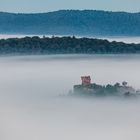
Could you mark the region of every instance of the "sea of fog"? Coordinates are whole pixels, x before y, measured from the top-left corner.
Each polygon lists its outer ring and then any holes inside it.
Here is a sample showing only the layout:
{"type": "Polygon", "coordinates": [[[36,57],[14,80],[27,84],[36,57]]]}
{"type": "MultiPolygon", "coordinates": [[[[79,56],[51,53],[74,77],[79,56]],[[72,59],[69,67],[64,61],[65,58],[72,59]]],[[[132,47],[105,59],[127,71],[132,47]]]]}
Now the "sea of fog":
{"type": "MultiPolygon", "coordinates": [[[[134,37],[136,36],[132,37],[118,36],[114,37],[116,36],[113,37],[113,36],[104,37],[96,36],[86,36],[86,37],[93,38],[106,39],[110,41],[124,42],[127,43],[140,43],[140,37],[134,37]]],[[[30,35],[16,34],[15,35],[9,34],[10,35],[4,34],[0,34],[0,39],[16,38],[22,38],[27,36],[31,37],[36,36],[43,37],[43,35],[30,35]]],[[[47,37],[52,37],[52,35],[44,35],[47,37]]],[[[75,36],[80,38],[83,37],[85,36],[75,36]]],[[[57,36],[61,37],[62,36],[56,35],[57,36]]]]}
{"type": "Polygon", "coordinates": [[[75,98],[59,95],[67,95],[70,89],[72,89],[74,84],[81,84],[80,76],[85,75],[91,75],[92,81],[104,85],[109,83],[113,84],[117,82],[128,81],[128,83],[137,89],[140,89],[140,55],[96,55],[92,56],[88,55],[52,55],[48,56],[24,56],[0,57],[0,140],[140,140],[140,99],[108,98],[75,98]]]}

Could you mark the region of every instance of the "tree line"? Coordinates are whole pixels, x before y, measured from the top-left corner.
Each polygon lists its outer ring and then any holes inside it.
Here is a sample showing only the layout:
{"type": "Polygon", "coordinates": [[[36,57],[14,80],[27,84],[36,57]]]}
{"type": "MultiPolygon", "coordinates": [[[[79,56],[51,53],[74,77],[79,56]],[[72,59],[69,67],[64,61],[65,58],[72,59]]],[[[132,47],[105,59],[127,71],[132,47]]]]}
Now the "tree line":
{"type": "Polygon", "coordinates": [[[46,37],[41,38],[39,37],[35,36],[33,37],[15,38],[5,39],[1,39],[0,42],[0,54],[121,54],[136,53],[140,53],[140,44],[128,44],[121,42],[115,42],[117,41],[110,42],[107,40],[98,39],[86,38],[77,38],[73,36],[74,37],[50,37],[52,38],[46,37]]]}

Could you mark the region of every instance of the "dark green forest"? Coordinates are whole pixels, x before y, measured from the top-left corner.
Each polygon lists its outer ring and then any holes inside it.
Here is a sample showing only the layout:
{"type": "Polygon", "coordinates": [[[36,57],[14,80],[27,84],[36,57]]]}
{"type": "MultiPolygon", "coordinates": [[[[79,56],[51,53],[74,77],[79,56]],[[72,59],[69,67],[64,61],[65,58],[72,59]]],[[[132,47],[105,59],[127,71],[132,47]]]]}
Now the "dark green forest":
{"type": "Polygon", "coordinates": [[[9,34],[35,34],[56,35],[77,35],[86,36],[84,35],[91,36],[114,36],[140,36],[140,13],[136,13],[116,12],[99,11],[93,10],[82,10],[84,11],[76,10],[61,10],[59,11],[44,13],[31,14],[9,13],[0,12],[0,33],[9,34]]]}
{"type": "Polygon", "coordinates": [[[116,41],[110,42],[106,40],[97,39],[85,38],[77,38],[73,36],[74,37],[50,37],[52,38],[46,37],[41,38],[36,36],[35,36],[33,37],[17,38],[5,39],[1,39],[0,42],[0,54],[121,54],[136,53],[140,53],[140,44],[128,44],[121,42],[114,42],[116,41]]]}

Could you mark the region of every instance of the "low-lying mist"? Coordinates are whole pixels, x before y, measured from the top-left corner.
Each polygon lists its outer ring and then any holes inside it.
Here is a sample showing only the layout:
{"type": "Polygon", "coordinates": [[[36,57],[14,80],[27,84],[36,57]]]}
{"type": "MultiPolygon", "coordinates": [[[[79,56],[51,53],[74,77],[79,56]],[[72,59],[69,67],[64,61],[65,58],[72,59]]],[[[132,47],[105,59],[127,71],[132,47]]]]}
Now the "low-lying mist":
{"type": "Polygon", "coordinates": [[[140,67],[139,63],[140,59],[140,55],[97,55],[93,56],[85,55],[52,55],[48,56],[26,56],[4,57],[0,57],[0,140],[74,140],[133,140],[139,140],[140,136],[139,132],[140,128],[140,99],[110,98],[87,98],[60,96],[58,95],[67,95],[69,91],[73,88],[73,85],[81,83],[80,79],[81,75],[91,75],[93,82],[104,85],[109,84],[113,84],[117,82],[127,81],[131,85],[137,89],[140,89],[140,84],[139,71],[140,67]]]}

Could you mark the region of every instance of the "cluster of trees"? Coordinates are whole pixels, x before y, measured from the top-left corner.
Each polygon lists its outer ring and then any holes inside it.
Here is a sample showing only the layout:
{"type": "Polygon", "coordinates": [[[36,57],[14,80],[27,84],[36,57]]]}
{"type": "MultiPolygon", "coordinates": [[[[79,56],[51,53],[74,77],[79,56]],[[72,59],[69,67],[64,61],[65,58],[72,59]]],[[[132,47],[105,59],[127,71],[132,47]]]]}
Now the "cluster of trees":
{"type": "Polygon", "coordinates": [[[113,85],[109,84],[105,86],[103,85],[99,85],[95,83],[88,85],[85,86],[81,85],[75,85],[74,88],[74,92],[71,94],[69,95],[75,95],[90,96],[109,96],[107,95],[112,96],[132,96],[139,95],[140,93],[140,92],[135,90],[133,87],[127,86],[127,82],[124,81],[121,86],[120,82],[113,85]]]}
{"type": "Polygon", "coordinates": [[[110,42],[106,40],[97,39],[83,38],[67,37],[51,37],[53,38],[45,37],[41,38],[36,36],[34,37],[17,38],[5,39],[1,39],[0,42],[0,54],[114,54],[125,53],[140,53],[140,44],[126,44],[122,42],[114,42],[116,41],[110,42]]]}
{"type": "Polygon", "coordinates": [[[82,10],[84,11],[76,10],[61,10],[59,11],[46,13],[32,14],[22,14],[4,13],[0,12],[0,32],[3,33],[9,33],[36,34],[44,34],[65,35],[98,35],[102,36],[106,35],[131,36],[136,36],[140,35],[140,13],[136,13],[116,12],[96,11],[94,10],[82,10]]]}

